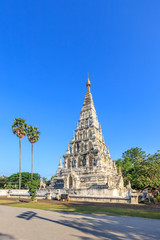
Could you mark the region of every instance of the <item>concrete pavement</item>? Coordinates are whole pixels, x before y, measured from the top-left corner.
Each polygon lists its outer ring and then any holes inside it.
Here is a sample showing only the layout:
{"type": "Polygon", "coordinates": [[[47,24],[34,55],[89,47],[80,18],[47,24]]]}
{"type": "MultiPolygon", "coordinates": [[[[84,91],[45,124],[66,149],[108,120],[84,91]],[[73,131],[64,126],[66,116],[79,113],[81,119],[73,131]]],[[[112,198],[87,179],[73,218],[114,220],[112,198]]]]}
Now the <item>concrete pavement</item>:
{"type": "Polygon", "coordinates": [[[68,213],[53,212],[49,211],[31,209],[12,207],[4,206],[0,206],[0,240],[55,240],[67,240],[78,239],[85,240],[94,239],[99,240],[110,239],[117,240],[121,239],[142,240],[146,240],[159,239],[160,233],[160,220],[148,219],[142,218],[111,216],[68,213]]]}

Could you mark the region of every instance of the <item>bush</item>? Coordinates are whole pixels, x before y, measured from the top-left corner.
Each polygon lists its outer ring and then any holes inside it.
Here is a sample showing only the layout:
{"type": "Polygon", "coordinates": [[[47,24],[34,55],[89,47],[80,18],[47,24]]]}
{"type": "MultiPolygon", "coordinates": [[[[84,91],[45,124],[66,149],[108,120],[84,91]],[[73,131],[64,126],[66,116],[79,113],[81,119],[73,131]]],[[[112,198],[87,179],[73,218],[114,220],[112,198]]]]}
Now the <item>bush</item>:
{"type": "Polygon", "coordinates": [[[37,181],[33,180],[29,187],[29,192],[32,200],[34,200],[36,196],[36,190],[38,187],[39,183],[37,181]]]}

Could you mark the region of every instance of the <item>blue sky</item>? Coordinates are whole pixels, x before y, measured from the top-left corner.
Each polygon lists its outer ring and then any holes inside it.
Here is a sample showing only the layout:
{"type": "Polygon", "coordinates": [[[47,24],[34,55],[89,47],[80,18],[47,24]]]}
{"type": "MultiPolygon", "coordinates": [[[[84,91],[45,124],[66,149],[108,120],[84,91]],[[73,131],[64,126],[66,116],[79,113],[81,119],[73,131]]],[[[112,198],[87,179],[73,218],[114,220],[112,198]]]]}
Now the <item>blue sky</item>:
{"type": "MultiPolygon", "coordinates": [[[[132,147],[140,147],[148,153],[153,153],[160,149],[160,39],[160,1],[118,0],[105,0],[49,1],[34,0],[22,1],[12,0],[10,1],[0,1],[0,175],[9,175],[18,171],[19,165],[19,146],[18,138],[12,134],[11,128],[14,118],[19,117],[26,119],[27,123],[39,127],[41,134],[39,142],[34,145],[34,171],[48,178],[55,174],[60,158],[66,151],[68,142],[71,140],[73,131],[76,127],[86,90],[87,73],[89,72],[94,103],[102,129],[106,143],[109,147],[112,159],[118,159],[124,151],[132,147]]],[[[22,141],[22,171],[31,171],[31,145],[25,137],[22,141]]]]}

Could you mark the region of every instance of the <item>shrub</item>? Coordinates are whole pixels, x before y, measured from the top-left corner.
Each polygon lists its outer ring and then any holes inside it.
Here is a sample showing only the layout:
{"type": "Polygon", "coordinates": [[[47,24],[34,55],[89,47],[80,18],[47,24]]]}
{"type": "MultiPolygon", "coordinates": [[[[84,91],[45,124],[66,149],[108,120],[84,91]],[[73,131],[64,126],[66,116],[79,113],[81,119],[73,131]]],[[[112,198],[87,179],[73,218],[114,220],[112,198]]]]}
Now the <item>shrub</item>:
{"type": "Polygon", "coordinates": [[[29,192],[32,200],[34,200],[36,196],[36,190],[38,187],[39,183],[37,181],[33,180],[29,187],[29,192]]]}

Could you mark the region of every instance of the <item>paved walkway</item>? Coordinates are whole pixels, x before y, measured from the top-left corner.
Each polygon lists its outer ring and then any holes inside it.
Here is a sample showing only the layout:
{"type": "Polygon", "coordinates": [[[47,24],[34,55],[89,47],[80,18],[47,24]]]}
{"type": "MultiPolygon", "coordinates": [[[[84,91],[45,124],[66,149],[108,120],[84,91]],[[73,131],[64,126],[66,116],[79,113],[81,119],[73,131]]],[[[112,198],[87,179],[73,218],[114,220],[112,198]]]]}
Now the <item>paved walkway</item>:
{"type": "Polygon", "coordinates": [[[127,217],[109,216],[89,215],[85,214],[67,213],[53,212],[40,210],[21,208],[4,206],[0,206],[0,240],[67,240],[78,239],[85,240],[94,239],[99,240],[110,239],[117,240],[121,239],[138,240],[146,240],[159,239],[160,233],[160,220],[127,217]]]}

